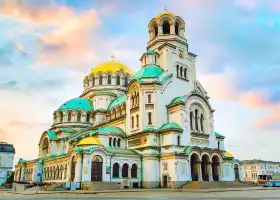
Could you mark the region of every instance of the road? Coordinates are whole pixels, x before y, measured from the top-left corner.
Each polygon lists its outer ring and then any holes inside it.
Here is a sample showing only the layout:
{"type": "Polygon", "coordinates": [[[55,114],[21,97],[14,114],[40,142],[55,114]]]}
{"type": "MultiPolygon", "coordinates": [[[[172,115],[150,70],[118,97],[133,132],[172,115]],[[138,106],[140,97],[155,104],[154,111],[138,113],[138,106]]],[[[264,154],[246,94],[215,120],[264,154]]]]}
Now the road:
{"type": "Polygon", "coordinates": [[[44,194],[36,195],[15,195],[10,193],[2,192],[0,194],[0,200],[27,200],[25,199],[34,200],[64,200],[83,199],[88,200],[86,199],[111,200],[143,200],[147,199],[156,200],[200,200],[200,199],[205,200],[220,200],[224,199],[229,200],[239,200],[250,199],[261,200],[280,199],[280,190],[258,190],[254,191],[249,191],[216,192],[208,193],[201,193],[181,192],[177,192],[172,191],[166,192],[167,191],[161,192],[157,191],[135,192],[108,193],[90,194],[80,194],[78,195],[74,194],[68,195],[70,194],[64,194],[60,195],[56,194],[50,195],[42,195],[44,194]]]}

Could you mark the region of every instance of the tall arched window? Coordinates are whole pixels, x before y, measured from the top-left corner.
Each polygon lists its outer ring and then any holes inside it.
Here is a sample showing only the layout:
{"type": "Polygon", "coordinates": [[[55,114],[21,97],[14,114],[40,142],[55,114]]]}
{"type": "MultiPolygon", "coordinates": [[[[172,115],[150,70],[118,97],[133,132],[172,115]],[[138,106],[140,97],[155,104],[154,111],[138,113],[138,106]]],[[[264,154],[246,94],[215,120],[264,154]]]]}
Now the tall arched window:
{"type": "Polygon", "coordinates": [[[49,154],[49,143],[48,138],[45,138],[43,141],[42,149],[43,151],[43,155],[45,155],[49,154]]]}
{"type": "Polygon", "coordinates": [[[156,25],[154,25],[154,29],[155,35],[153,36],[157,37],[158,33],[158,26],[156,25]]]}
{"type": "Polygon", "coordinates": [[[148,103],[151,103],[151,94],[148,94],[148,103]]]}
{"type": "Polygon", "coordinates": [[[180,140],[180,136],[177,136],[177,145],[180,146],[181,145],[180,140]]]}
{"type": "Polygon", "coordinates": [[[175,34],[178,35],[179,35],[179,25],[176,21],[175,26],[175,34]]]}
{"type": "Polygon", "coordinates": [[[71,118],[72,112],[70,110],[68,113],[68,122],[71,122],[71,118]]]}
{"type": "Polygon", "coordinates": [[[204,132],[203,122],[204,118],[202,113],[201,115],[200,119],[200,123],[201,131],[204,132]]]}
{"type": "Polygon", "coordinates": [[[81,113],[78,113],[77,116],[77,121],[80,122],[81,120],[81,113]]]}
{"type": "Polygon", "coordinates": [[[111,75],[108,75],[108,78],[107,83],[110,84],[111,84],[111,75]]]}
{"type": "Polygon", "coordinates": [[[139,127],[139,117],[137,113],[136,118],[136,127],[139,127]]]}
{"type": "Polygon", "coordinates": [[[180,77],[183,77],[183,67],[181,65],[180,72],[180,77]]]}
{"type": "Polygon", "coordinates": [[[193,112],[190,112],[190,127],[192,131],[193,129],[193,112]]]}
{"type": "Polygon", "coordinates": [[[134,107],[134,96],[132,96],[131,100],[132,98],[132,103],[131,107],[134,107]]]}
{"type": "Polygon", "coordinates": [[[116,79],[116,85],[120,85],[120,76],[117,76],[116,79]]]}
{"type": "Polygon", "coordinates": [[[128,168],[129,168],[127,163],[125,163],[124,165],[123,163],[122,172],[122,177],[124,178],[128,177],[128,168]]]}
{"type": "Polygon", "coordinates": [[[119,137],[117,144],[118,147],[120,147],[120,143],[121,141],[119,137]]]}
{"type": "Polygon", "coordinates": [[[134,116],[132,116],[131,119],[131,127],[134,128],[134,116]]]}
{"type": "Polygon", "coordinates": [[[144,64],[145,66],[147,62],[146,61],[146,56],[144,56],[144,64]]]}
{"type": "Polygon", "coordinates": [[[114,163],[113,166],[113,178],[118,178],[119,176],[119,164],[118,163],[114,163]]]}
{"type": "Polygon", "coordinates": [[[128,84],[128,77],[125,77],[125,86],[129,85],[128,84]]]}
{"type": "Polygon", "coordinates": [[[135,164],[133,164],[131,170],[131,177],[133,178],[137,178],[137,165],[135,164]]]}
{"type": "Polygon", "coordinates": [[[155,65],[157,62],[157,58],[155,54],[155,65]]]}
{"type": "Polygon", "coordinates": [[[195,128],[198,132],[198,111],[196,108],[195,113],[195,128]]]}
{"type": "Polygon", "coordinates": [[[103,79],[101,75],[99,78],[99,85],[102,85],[103,83],[103,79]]]}
{"type": "Polygon", "coordinates": [[[63,114],[64,113],[60,112],[60,122],[63,122],[63,114]]]}
{"type": "Polygon", "coordinates": [[[137,101],[136,104],[139,105],[139,93],[138,91],[136,97],[137,101]]]}
{"type": "Polygon", "coordinates": [[[152,113],[150,111],[148,114],[148,125],[151,125],[152,123],[152,113]]]}
{"type": "Polygon", "coordinates": [[[95,86],[95,77],[93,77],[92,80],[92,86],[95,86]]]}
{"type": "Polygon", "coordinates": [[[185,68],[184,71],[184,78],[187,79],[187,68],[185,68]]]}
{"type": "Polygon", "coordinates": [[[109,146],[112,146],[112,138],[110,136],[109,141],[109,146]]]}
{"type": "Polygon", "coordinates": [[[91,114],[87,113],[86,118],[86,122],[90,122],[90,115],[91,114]]]}
{"type": "Polygon", "coordinates": [[[163,34],[170,34],[170,25],[168,21],[164,21],[162,28],[163,28],[163,34]]]}
{"type": "Polygon", "coordinates": [[[114,138],[113,142],[113,146],[116,147],[116,138],[114,138]]]}

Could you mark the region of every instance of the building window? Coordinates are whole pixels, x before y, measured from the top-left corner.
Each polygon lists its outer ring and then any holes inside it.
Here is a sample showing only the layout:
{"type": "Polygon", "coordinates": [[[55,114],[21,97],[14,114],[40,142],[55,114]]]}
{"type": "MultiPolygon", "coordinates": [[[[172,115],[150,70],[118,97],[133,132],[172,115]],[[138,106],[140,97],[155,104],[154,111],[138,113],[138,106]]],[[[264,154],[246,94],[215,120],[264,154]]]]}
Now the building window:
{"type": "Polygon", "coordinates": [[[139,127],[139,117],[137,113],[136,118],[136,127],[139,127]]]}
{"type": "Polygon", "coordinates": [[[77,121],[79,121],[80,123],[81,119],[81,113],[78,113],[77,116],[77,121]]]}
{"type": "Polygon", "coordinates": [[[176,21],[175,26],[175,34],[178,35],[179,35],[179,25],[176,21]]]}
{"type": "Polygon", "coordinates": [[[87,113],[86,120],[86,122],[90,122],[90,115],[91,114],[87,113]]]}
{"type": "Polygon", "coordinates": [[[220,141],[218,141],[218,148],[220,151],[220,141]]]}
{"type": "Polygon", "coordinates": [[[151,94],[148,94],[148,103],[151,103],[151,94]]]}
{"type": "Polygon", "coordinates": [[[68,112],[68,122],[71,122],[71,118],[72,112],[70,112],[72,111],[68,112]]]}
{"type": "Polygon", "coordinates": [[[176,66],[177,70],[177,78],[179,75],[179,65],[176,66]]]}
{"type": "Polygon", "coordinates": [[[128,86],[128,77],[125,77],[125,86],[128,86]]]}
{"type": "Polygon", "coordinates": [[[103,84],[103,80],[101,75],[99,78],[99,85],[102,85],[103,84]]]}
{"type": "Polygon", "coordinates": [[[152,123],[152,113],[150,111],[148,114],[148,124],[151,125],[152,123]]]}
{"type": "Polygon", "coordinates": [[[203,122],[204,120],[203,114],[201,114],[200,121],[201,131],[204,132],[203,122]]]}
{"type": "Polygon", "coordinates": [[[170,34],[170,25],[168,21],[164,21],[162,28],[163,28],[163,34],[170,34]]]}
{"type": "Polygon", "coordinates": [[[93,76],[92,81],[92,86],[96,85],[95,84],[95,78],[93,76]]]}
{"type": "Polygon", "coordinates": [[[155,54],[155,65],[157,62],[157,58],[155,54]]]}
{"type": "Polygon", "coordinates": [[[109,146],[112,146],[112,138],[110,136],[109,141],[109,146]]]}
{"type": "Polygon", "coordinates": [[[177,136],[177,145],[180,146],[181,145],[180,142],[180,136],[177,136]]]}
{"type": "Polygon", "coordinates": [[[121,141],[119,137],[117,144],[118,147],[120,147],[120,143],[121,141]]]}
{"type": "Polygon", "coordinates": [[[131,120],[131,127],[134,128],[134,117],[132,115],[131,120]]]}
{"type": "Polygon", "coordinates": [[[190,127],[192,131],[193,129],[193,112],[190,112],[190,127]]]}
{"type": "Polygon", "coordinates": [[[128,176],[128,167],[129,169],[128,164],[124,163],[126,164],[123,164],[122,171],[122,176],[123,178],[127,178],[128,176]]]}
{"type": "Polygon", "coordinates": [[[113,168],[113,178],[118,178],[119,176],[119,164],[118,163],[114,163],[113,168]]]}
{"type": "Polygon", "coordinates": [[[187,68],[185,68],[184,71],[184,78],[187,79],[187,68]]]}
{"type": "Polygon", "coordinates": [[[180,77],[183,77],[183,67],[181,65],[180,72],[180,77]]]}
{"type": "Polygon", "coordinates": [[[137,178],[137,165],[135,164],[133,164],[131,170],[131,177],[133,178],[137,178]]]}
{"type": "Polygon", "coordinates": [[[60,112],[60,122],[63,122],[63,114],[64,113],[60,112]]]}
{"type": "Polygon", "coordinates": [[[195,113],[195,128],[198,132],[198,111],[196,108],[195,113]]]}
{"type": "Polygon", "coordinates": [[[108,75],[108,84],[111,84],[111,75],[108,75]]]}
{"type": "Polygon", "coordinates": [[[116,79],[116,85],[120,85],[120,76],[117,76],[116,79]]]}
{"type": "Polygon", "coordinates": [[[113,142],[113,146],[116,147],[116,138],[114,138],[113,142]]]}

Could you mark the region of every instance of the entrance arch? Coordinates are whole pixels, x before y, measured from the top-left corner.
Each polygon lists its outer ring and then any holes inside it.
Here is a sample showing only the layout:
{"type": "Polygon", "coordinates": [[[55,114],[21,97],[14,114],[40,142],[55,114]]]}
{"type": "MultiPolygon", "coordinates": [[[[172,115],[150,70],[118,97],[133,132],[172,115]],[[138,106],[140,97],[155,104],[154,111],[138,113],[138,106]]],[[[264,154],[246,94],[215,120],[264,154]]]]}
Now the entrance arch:
{"type": "Polygon", "coordinates": [[[202,157],[201,170],[202,168],[202,177],[203,181],[209,181],[209,173],[210,175],[209,171],[210,173],[209,169],[210,159],[208,155],[204,154],[202,157]]]}
{"type": "Polygon", "coordinates": [[[198,181],[199,179],[199,157],[198,155],[194,153],[194,154],[191,155],[191,173],[192,181],[198,181]]]}
{"type": "Polygon", "coordinates": [[[220,169],[220,160],[218,156],[216,155],[214,155],[212,159],[212,168],[213,180],[215,181],[219,181],[220,169]]]}
{"type": "Polygon", "coordinates": [[[71,181],[73,182],[75,178],[75,170],[77,161],[75,155],[72,159],[71,164],[71,181]]]}
{"type": "Polygon", "coordinates": [[[103,160],[101,156],[97,155],[92,158],[91,173],[91,181],[102,181],[103,164],[103,160]]]}
{"type": "Polygon", "coordinates": [[[240,181],[239,174],[239,167],[236,163],[234,166],[234,168],[235,180],[239,182],[240,181]]]}

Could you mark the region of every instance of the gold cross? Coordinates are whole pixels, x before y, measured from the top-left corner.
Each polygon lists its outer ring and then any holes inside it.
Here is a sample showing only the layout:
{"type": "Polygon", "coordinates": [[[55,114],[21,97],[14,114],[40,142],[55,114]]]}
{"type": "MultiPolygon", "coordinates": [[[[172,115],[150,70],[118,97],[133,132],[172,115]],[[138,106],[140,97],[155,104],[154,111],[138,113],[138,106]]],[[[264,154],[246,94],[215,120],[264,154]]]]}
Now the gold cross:
{"type": "Polygon", "coordinates": [[[114,54],[114,52],[112,56],[111,57],[113,62],[115,58],[116,58],[114,54]]]}
{"type": "Polygon", "coordinates": [[[167,11],[167,9],[165,5],[164,11],[167,11]]]}

